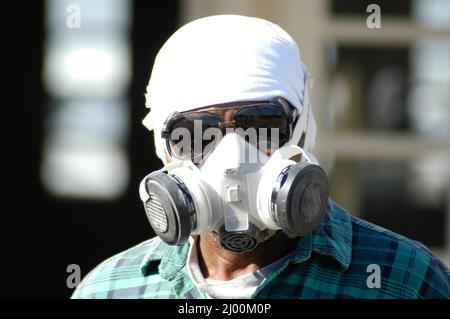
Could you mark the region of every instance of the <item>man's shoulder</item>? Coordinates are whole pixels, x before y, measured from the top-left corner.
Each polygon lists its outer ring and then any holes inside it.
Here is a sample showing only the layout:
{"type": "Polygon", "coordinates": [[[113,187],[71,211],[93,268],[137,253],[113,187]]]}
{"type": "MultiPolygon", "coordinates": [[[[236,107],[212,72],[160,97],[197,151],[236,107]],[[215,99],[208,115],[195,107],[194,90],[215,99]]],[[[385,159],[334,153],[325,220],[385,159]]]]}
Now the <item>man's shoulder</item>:
{"type": "Polygon", "coordinates": [[[353,239],[352,242],[353,250],[364,249],[370,248],[388,253],[393,253],[399,255],[409,255],[413,252],[413,257],[429,259],[437,259],[435,256],[425,245],[418,241],[409,238],[363,219],[350,215],[350,219],[352,224],[353,239]]]}
{"type": "Polygon", "coordinates": [[[399,295],[404,297],[413,296],[427,298],[450,298],[450,274],[449,270],[427,247],[421,243],[379,226],[354,216],[350,216],[352,227],[352,267],[366,267],[366,271],[372,270],[378,266],[381,273],[381,280],[392,295],[399,295]]]}
{"type": "Polygon", "coordinates": [[[159,237],[155,237],[119,253],[103,261],[86,275],[73,294],[72,298],[121,298],[137,297],[131,291],[149,283],[149,281],[161,280],[157,271],[152,277],[142,273],[142,266],[145,261],[152,260],[158,261],[158,265],[167,248],[167,244],[161,241],[159,237]]]}

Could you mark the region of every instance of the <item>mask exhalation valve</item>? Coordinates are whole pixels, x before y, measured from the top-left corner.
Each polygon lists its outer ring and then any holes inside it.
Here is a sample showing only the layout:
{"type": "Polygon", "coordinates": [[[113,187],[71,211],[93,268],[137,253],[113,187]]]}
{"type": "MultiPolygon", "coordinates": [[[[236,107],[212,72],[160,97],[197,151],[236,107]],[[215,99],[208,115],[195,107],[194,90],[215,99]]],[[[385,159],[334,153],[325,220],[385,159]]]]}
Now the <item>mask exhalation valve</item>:
{"type": "Polygon", "coordinates": [[[249,224],[249,228],[245,231],[239,231],[227,232],[224,225],[220,228],[219,233],[220,242],[223,247],[231,251],[240,253],[245,252],[251,251],[257,246],[258,242],[258,235],[260,232],[258,228],[252,224],[249,224]]]}

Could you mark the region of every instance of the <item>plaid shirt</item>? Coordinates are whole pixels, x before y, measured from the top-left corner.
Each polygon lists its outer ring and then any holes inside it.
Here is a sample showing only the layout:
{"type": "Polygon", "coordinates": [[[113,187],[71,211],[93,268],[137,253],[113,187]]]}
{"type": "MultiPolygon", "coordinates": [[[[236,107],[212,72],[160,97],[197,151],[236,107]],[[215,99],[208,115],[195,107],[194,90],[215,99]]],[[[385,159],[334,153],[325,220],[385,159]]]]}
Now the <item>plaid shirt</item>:
{"type": "MultiPolygon", "coordinates": [[[[450,298],[450,273],[446,266],[421,244],[352,216],[330,200],[326,217],[311,235],[299,238],[297,247],[279,267],[268,275],[252,296],[254,298],[450,298]],[[379,266],[381,280],[379,288],[370,285],[373,276],[372,263],[379,266]]],[[[189,245],[169,246],[157,238],[153,238],[106,260],[87,275],[74,292],[72,298],[206,298],[205,293],[193,284],[187,272],[186,261],[189,245]]]]}

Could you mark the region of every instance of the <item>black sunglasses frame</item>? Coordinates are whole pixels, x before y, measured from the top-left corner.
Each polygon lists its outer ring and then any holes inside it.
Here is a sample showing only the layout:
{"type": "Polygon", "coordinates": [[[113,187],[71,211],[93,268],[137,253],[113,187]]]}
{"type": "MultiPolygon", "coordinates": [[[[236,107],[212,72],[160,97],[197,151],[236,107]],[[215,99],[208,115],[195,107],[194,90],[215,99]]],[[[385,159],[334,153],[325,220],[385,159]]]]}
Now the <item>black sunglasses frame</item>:
{"type": "MultiPolygon", "coordinates": [[[[253,102],[249,104],[230,106],[225,107],[224,109],[239,109],[233,115],[233,120],[230,122],[226,122],[234,125],[234,118],[235,114],[241,110],[257,106],[268,105],[275,105],[279,106],[287,118],[287,122],[289,131],[286,141],[289,141],[292,137],[293,131],[295,124],[298,119],[298,113],[297,109],[293,106],[284,98],[279,97],[272,100],[267,101],[263,101],[253,102]]],[[[161,131],[161,137],[166,140],[166,149],[171,157],[179,158],[172,153],[170,143],[170,138],[171,132],[166,128],[169,126],[170,122],[176,120],[179,116],[183,116],[187,114],[202,112],[209,112],[213,113],[215,112],[210,110],[214,108],[214,106],[209,106],[186,111],[182,112],[176,112],[172,113],[164,123],[163,127],[161,131]]],[[[223,111],[223,109],[219,109],[218,111],[223,111]]],[[[225,122],[219,122],[222,124],[225,122]]],[[[192,160],[195,159],[191,157],[192,160]]]]}

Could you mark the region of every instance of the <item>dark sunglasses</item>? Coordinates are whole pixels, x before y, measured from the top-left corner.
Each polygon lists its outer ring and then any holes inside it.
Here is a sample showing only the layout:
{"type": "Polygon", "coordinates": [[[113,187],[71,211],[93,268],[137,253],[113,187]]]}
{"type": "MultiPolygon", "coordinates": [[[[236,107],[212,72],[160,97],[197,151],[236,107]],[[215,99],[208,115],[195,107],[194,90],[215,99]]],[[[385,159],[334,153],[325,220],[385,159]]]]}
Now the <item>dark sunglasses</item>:
{"type": "Polygon", "coordinates": [[[165,139],[169,156],[182,160],[190,160],[198,162],[213,150],[223,135],[231,130],[243,133],[246,140],[256,146],[265,145],[266,149],[273,150],[285,144],[291,137],[295,121],[297,117],[297,110],[286,100],[281,97],[271,101],[255,102],[249,104],[202,108],[183,112],[174,112],[165,123],[160,136],[165,139]],[[257,141],[249,139],[248,129],[253,129],[257,136],[257,141]],[[187,142],[181,140],[187,136],[191,139],[187,142]]]}

